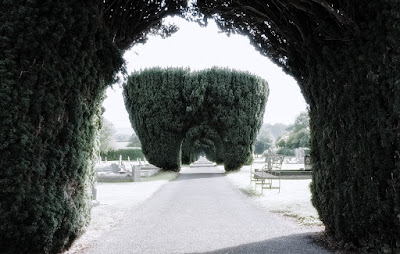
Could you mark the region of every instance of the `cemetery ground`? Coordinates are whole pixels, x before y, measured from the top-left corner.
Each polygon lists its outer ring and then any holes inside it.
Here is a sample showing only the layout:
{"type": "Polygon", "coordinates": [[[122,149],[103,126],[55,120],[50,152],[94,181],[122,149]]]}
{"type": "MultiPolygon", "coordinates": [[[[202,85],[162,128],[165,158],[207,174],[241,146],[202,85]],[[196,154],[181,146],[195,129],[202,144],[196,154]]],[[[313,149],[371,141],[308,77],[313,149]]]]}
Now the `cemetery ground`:
{"type": "MultiPolygon", "coordinates": [[[[132,216],[132,210],[139,206],[145,202],[164,185],[176,178],[178,174],[173,172],[163,172],[147,178],[142,178],[142,182],[108,183],[97,183],[97,195],[100,205],[93,208],[92,213],[92,220],[84,235],[79,238],[65,254],[83,253],[92,246],[104,235],[111,231],[118,223],[123,222],[124,218],[132,216]]],[[[285,218],[317,232],[323,230],[322,224],[318,217],[317,213],[310,201],[311,197],[309,186],[311,179],[302,179],[282,180],[280,193],[278,190],[266,190],[261,194],[260,186],[255,189],[254,183],[250,184],[250,170],[251,166],[244,166],[240,171],[226,174],[225,176],[235,188],[239,189],[256,205],[269,212],[276,213],[285,218]]],[[[253,163],[252,167],[260,167],[262,164],[262,159],[256,159],[253,163]]],[[[182,171],[189,170],[189,166],[183,166],[182,171]]],[[[218,170],[223,171],[223,166],[217,165],[218,170]]],[[[301,165],[286,165],[286,167],[296,167],[301,165]]]]}
{"type": "MultiPolygon", "coordinates": [[[[317,212],[311,202],[311,192],[309,187],[311,183],[311,179],[296,179],[294,176],[293,179],[282,179],[280,192],[277,190],[271,190],[265,189],[261,195],[261,191],[260,186],[255,187],[254,183],[250,183],[250,170],[251,166],[244,166],[240,171],[227,174],[227,178],[236,186],[253,200],[256,204],[266,208],[269,212],[279,213],[285,216],[292,217],[296,219],[298,223],[308,226],[323,226],[322,222],[319,220],[317,212]]],[[[281,169],[298,169],[304,166],[301,164],[288,164],[284,163],[281,169]]],[[[252,168],[262,168],[262,159],[256,159],[253,163],[252,168]]]]}

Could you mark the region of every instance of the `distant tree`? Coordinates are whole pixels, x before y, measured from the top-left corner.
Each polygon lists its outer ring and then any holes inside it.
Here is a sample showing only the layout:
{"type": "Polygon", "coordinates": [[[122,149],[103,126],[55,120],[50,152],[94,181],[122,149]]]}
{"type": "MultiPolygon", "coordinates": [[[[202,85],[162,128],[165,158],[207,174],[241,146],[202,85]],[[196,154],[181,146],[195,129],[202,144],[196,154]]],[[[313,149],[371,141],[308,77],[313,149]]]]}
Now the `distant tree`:
{"type": "Polygon", "coordinates": [[[100,132],[100,152],[105,153],[109,152],[108,151],[116,149],[115,139],[114,136],[116,132],[115,128],[112,122],[111,122],[103,117],[102,118],[102,126],[100,132]]]}
{"type": "Polygon", "coordinates": [[[127,147],[140,147],[142,146],[140,141],[137,135],[135,134],[137,133],[134,133],[130,136],[129,141],[129,145],[128,143],[127,147]]]}
{"type": "Polygon", "coordinates": [[[310,137],[309,118],[309,114],[306,112],[302,112],[296,119],[294,124],[286,130],[290,131],[286,142],[286,146],[289,148],[293,149],[301,147],[310,147],[310,137]]]}
{"type": "Polygon", "coordinates": [[[301,147],[305,147],[310,148],[310,135],[309,120],[309,116],[307,112],[303,112],[295,118],[295,123],[287,128],[285,133],[276,140],[275,146],[279,148],[278,151],[279,154],[288,155],[294,155],[293,149],[301,147]]]}
{"type": "Polygon", "coordinates": [[[275,145],[277,147],[286,147],[286,141],[288,137],[288,133],[283,133],[285,134],[281,134],[283,135],[281,136],[276,140],[275,145]]]}
{"type": "MultiPolygon", "coordinates": [[[[290,125],[279,123],[275,123],[277,124],[265,124],[265,128],[268,129],[269,133],[270,133],[271,137],[274,141],[278,139],[285,131],[289,126],[290,125]]],[[[261,128],[264,128],[264,124],[263,127],[261,128]]]]}
{"type": "Polygon", "coordinates": [[[119,142],[129,142],[131,137],[131,135],[127,134],[118,134],[114,135],[116,141],[119,142]]]}
{"type": "Polygon", "coordinates": [[[266,149],[265,148],[265,143],[261,141],[256,141],[255,146],[255,154],[258,155],[262,154],[266,149]]]}
{"type": "MultiPolygon", "coordinates": [[[[261,128],[257,136],[257,137],[256,141],[259,142],[263,143],[263,149],[266,150],[272,147],[274,138],[273,137],[270,130],[271,130],[271,125],[269,124],[263,124],[261,128]]],[[[255,152],[257,153],[255,154],[262,154],[262,152],[260,153],[255,152]]],[[[257,147],[254,148],[257,149],[257,147]]]]}

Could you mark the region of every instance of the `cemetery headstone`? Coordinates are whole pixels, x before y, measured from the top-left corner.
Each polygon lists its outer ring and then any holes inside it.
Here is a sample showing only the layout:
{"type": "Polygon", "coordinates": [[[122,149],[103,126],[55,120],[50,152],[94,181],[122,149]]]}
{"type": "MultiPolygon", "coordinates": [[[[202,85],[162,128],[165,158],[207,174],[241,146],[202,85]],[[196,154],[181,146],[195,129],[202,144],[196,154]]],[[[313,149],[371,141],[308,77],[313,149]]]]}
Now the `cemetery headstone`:
{"type": "Polygon", "coordinates": [[[141,166],[138,166],[132,165],[132,173],[133,181],[136,182],[140,181],[141,166]]]}
{"type": "Polygon", "coordinates": [[[304,148],[296,148],[295,151],[295,156],[297,163],[304,163],[305,152],[304,148]]]}
{"type": "Polygon", "coordinates": [[[113,163],[112,165],[111,163],[111,172],[114,173],[118,173],[119,172],[119,168],[117,164],[113,163]]]}
{"type": "Polygon", "coordinates": [[[304,169],[307,170],[312,170],[312,162],[311,157],[310,155],[306,155],[304,158],[304,169]]]}

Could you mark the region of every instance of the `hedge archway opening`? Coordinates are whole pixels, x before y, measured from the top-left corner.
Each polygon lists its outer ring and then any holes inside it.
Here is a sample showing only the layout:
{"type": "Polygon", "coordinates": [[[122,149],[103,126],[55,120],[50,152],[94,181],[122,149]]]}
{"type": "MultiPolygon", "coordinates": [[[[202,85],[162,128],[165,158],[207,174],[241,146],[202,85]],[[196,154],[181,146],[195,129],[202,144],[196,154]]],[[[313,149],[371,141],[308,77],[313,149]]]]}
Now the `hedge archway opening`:
{"type": "Polygon", "coordinates": [[[0,2],[0,108],[0,154],[0,190],[0,249],[7,253],[57,253],[69,247],[76,237],[82,233],[89,220],[91,169],[88,159],[93,155],[94,135],[96,131],[95,116],[105,88],[112,83],[116,73],[122,68],[122,52],[135,43],[144,42],[148,33],[171,34],[176,28],[172,26],[163,26],[161,20],[168,15],[180,15],[203,22],[203,18],[214,18],[224,32],[237,32],[249,36],[254,46],[296,79],[310,107],[311,148],[314,167],[312,191],[314,204],[326,228],[326,233],[335,240],[364,252],[371,251],[389,253],[399,252],[400,232],[400,73],[400,26],[400,3],[391,0],[373,1],[356,0],[350,1],[312,0],[293,1],[198,0],[196,12],[186,9],[188,2],[181,0],[133,1],[119,0],[89,1],[72,0],[50,1],[29,1],[16,0],[0,2]]]}
{"type": "Polygon", "coordinates": [[[224,163],[224,149],[223,142],[221,136],[217,131],[206,124],[201,124],[191,128],[186,134],[181,146],[182,156],[182,164],[189,164],[194,162],[198,160],[200,155],[205,157],[209,160],[218,164],[224,163]]]}

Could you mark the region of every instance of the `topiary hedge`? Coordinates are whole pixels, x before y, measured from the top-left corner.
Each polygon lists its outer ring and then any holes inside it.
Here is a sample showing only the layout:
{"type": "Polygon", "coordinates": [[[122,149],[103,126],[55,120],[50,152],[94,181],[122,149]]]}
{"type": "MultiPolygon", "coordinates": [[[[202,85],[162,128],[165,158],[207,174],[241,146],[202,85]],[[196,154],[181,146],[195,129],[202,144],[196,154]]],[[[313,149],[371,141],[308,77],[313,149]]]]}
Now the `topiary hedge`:
{"type": "Polygon", "coordinates": [[[91,200],[91,182],[93,178],[91,159],[95,154],[92,148],[97,125],[94,116],[99,106],[106,85],[113,82],[113,78],[123,61],[119,52],[112,44],[111,37],[98,21],[91,17],[99,11],[92,1],[17,1],[3,1],[0,5],[0,104],[0,227],[0,253],[57,253],[70,246],[74,239],[82,233],[90,218],[91,200]]]}
{"type": "Polygon", "coordinates": [[[313,166],[313,202],[325,226],[327,235],[342,244],[363,253],[400,253],[400,247],[400,113],[400,15],[400,1],[385,0],[381,1],[258,1],[241,0],[237,1],[198,0],[197,5],[206,18],[215,18],[219,26],[228,32],[237,32],[248,35],[253,45],[279,65],[297,80],[310,108],[311,145],[313,166]]]}
{"type": "Polygon", "coordinates": [[[123,160],[128,160],[128,156],[130,159],[131,160],[137,160],[138,158],[143,159],[144,159],[144,156],[141,150],[142,149],[120,149],[116,150],[111,150],[105,153],[100,153],[100,154],[103,159],[105,158],[109,161],[115,160],[119,160],[121,154],[123,160]]]}
{"type": "MultiPolygon", "coordinates": [[[[147,33],[159,28],[159,34],[166,35],[174,31],[174,27],[161,26],[161,19],[170,14],[177,14],[184,9],[187,1],[183,0],[130,1],[120,0],[88,1],[69,0],[53,1],[28,1],[14,0],[0,2],[0,152],[2,156],[0,163],[0,249],[6,253],[55,253],[65,249],[82,230],[88,219],[87,187],[90,180],[90,164],[88,159],[92,156],[93,116],[105,87],[121,64],[120,54],[114,44],[121,50],[127,49],[135,42],[145,42],[147,33]]],[[[310,107],[312,158],[314,162],[313,201],[326,227],[328,235],[340,242],[364,252],[371,251],[389,253],[399,252],[400,232],[399,217],[400,211],[400,137],[399,133],[400,103],[400,53],[399,2],[390,0],[376,1],[251,1],[197,0],[199,19],[214,18],[222,30],[248,35],[253,45],[296,79],[310,107]]],[[[201,85],[191,90],[194,105],[202,105],[202,91],[206,86],[201,85]]],[[[200,124],[191,116],[186,122],[193,126],[200,124]]],[[[191,106],[186,113],[196,115],[191,106]]],[[[194,84],[204,81],[198,79],[191,79],[194,84]]],[[[209,125],[216,131],[218,126],[209,125]]]]}
{"type": "MultiPolygon", "coordinates": [[[[185,136],[191,128],[206,123],[215,136],[211,138],[215,143],[215,147],[218,160],[223,160],[226,170],[237,170],[246,162],[251,155],[257,132],[261,126],[268,90],[266,81],[247,73],[224,69],[213,68],[208,70],[190,73],[188,69],[166,69],[155,68],[134,73],[129,76],[128,81],[124,86],[124,95],[126,107],[129,114],[132,125],[142,144],[143,152],[150,163],[162,168],[176,170],[180,169],[181,153],[181,145],[185,136]],[[219,144],[222,140],[223,148],[219,144]]],[[[187,156],[183,159],[187,163],[187,156]]]]}

